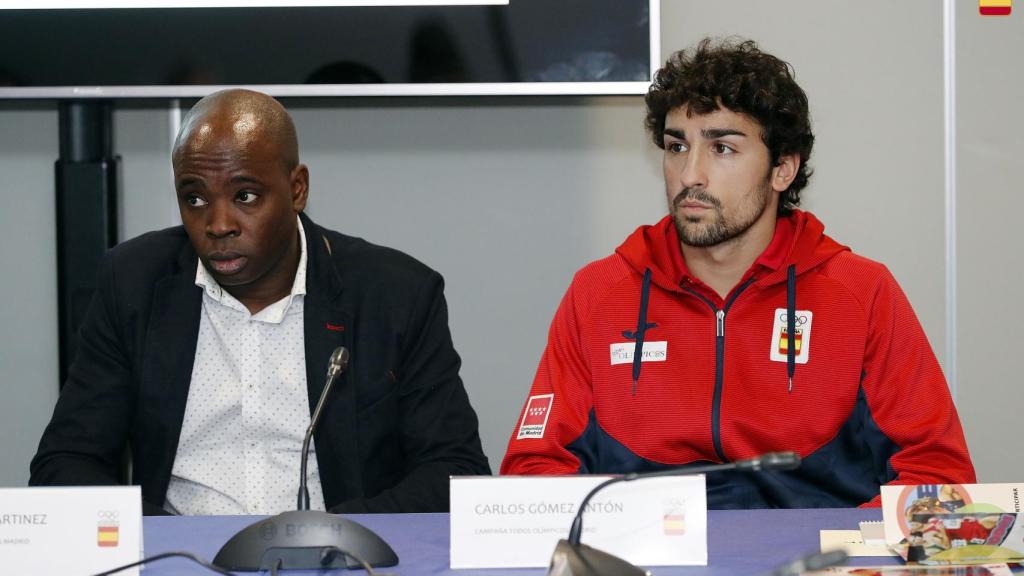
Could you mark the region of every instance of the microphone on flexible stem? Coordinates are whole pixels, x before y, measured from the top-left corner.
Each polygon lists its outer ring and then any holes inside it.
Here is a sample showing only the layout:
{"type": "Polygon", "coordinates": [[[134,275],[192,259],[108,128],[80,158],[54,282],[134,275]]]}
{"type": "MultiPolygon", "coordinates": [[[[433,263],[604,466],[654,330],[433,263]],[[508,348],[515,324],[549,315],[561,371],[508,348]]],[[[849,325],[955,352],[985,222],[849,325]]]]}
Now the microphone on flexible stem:
{"type": "Polygon", "coordinates": [[[309,445],[320,418],[326,399],[333,384],[337,377],[347,368],[350,355],[346,347],[337,347],[329,358],[326,383],[312,415],[310,424],[305,434],[302,447],[300,470],[300,483],[298,498],[297,510],[310,510],[310,498],[307,485],[307,468],[309,452],[309,445]]]}
{"type": "Polygon", "coordinates": [[[350,355],[345,347],[337,347],[330,357],[325,385],[314,410],[302,444],[297,510],[282,513],[246,527],[230,539],[220,550],[213,561],[214,565],[233,571],[265,571],[274,568],[313,570],[336,568],[358,568],[366,564],[377,568],[398,565],[398,557],[390,546],[374,532],[356,522],[325,512],[309,510],[310,501],[306,477],[310,441],[316,429],[332,384],[347,367],[350,355]]]}
{"type": "Polygon", "coordinates": [[[591,576],[606,575],[629,576],[644,576],[650,573],[618,557],[581,543],[583,513],[591,499],[600,491],[613,484],[656,477],[683,476],[724,471],[792,470],[799,466],[801,459],[796,452],[778,452],[763,454],[757,457],[728,463],[672,468],[648,473],[631,473],[608,479],[594,487],[585,497],[581,503],[575,516],[567,539],[560,540],[556,546],[549,567],[548,576],[591,576]]]}

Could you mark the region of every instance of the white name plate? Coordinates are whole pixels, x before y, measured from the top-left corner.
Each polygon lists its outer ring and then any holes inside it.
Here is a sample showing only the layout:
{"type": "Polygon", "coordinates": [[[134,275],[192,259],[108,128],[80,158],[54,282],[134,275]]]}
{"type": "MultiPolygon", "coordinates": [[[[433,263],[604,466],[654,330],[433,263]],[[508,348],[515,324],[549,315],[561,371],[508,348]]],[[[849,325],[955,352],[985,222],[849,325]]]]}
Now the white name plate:
{"type": "MultiPolygon", "coordinates": [[[[531,476],[453,477],[450,483],[451,503],[450,568],[494,568],[547,567],[558,540],[566,538],[578,506],[589,490],[611,476],[578,475],[574,476],[531,476]]],[[[600,492],[591,500],[583,517],[582,542],[624,559],[638,566],[707,565],[707,507],[704,475],[657,478],[614,484],[600,492]]]]}
{"type": "MultiPolygon", "coordinates": [[[[0,489],[0,552],[4,573],[28,576],[50,576],[56,574],[92,574],[140,560],[142,551],[141,491],[139,486],[113,487],[44,487],[0,489]]],[[[138,568],[123,571],[119,574],[138,575],[138,568]]]]}

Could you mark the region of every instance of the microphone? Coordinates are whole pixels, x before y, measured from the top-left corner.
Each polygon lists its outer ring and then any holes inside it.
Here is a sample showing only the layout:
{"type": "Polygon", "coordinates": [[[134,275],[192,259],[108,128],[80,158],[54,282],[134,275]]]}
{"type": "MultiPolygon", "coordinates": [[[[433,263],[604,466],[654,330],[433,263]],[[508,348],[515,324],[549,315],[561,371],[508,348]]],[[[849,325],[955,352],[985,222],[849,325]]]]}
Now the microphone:
{"type": "Polygon", "coordinates": [[[300,470],[300,482],[297,510],[309,510],[310,500],[307,483],[307,468],[309,452],[309,445],[320,418],[326,399],[336,378],[347,368],[350,354],[345,347],[337,347],[329,358],[326,382],[317,404],[312,415],[310,424],[306,431],[302,446],[300,470]]]}
{"type": "Polygon", "coordinates": [[[754,472],[772,470],[792,470],[799,466],[801,459],[796,452],[777,452],[763,454],[753,458],[726,463],[671,468],[652,472],[640,473],[631,473],[605,480],[590,490],[581,503],[575,516],[567,539],[560,540],[556,546],[548,571],[548,576],[594,576],[606,574],[613,574],[625,576],[645,576],[647,572],[615,556],[581,543],[583,513],[591,499],[600,491],[613,484],[657,477],[683,476],[723,471],[745,471],[754,472]]]}
{"type": "Polygon", "coordinates": [[[308,449],[333,384],[348,366],[350,355],[346,348],[338,347],[333,352],[329,360],[325,385],[311,416],[311,420],[304,437],[302,448],[297,509],[259,521],[243,529],[231,538],[218,552],[213,562],[216,566],[233,571],[263,571],[285,569],[320,570],[334,568],[384,567],[398,565],[398,555],[380,536],[358,523],[330,513],[309,510],[309,496],[307,482],[308,449]]]}

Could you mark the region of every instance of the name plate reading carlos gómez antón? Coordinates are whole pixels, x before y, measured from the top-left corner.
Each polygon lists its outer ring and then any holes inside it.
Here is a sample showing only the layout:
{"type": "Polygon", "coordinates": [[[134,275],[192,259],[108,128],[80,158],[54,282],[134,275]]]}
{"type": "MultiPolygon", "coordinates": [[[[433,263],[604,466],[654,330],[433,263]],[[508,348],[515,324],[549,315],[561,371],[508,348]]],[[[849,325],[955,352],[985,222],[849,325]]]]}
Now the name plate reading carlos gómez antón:
{"type": "MultiPolygon", "coordinates": [[[[492,568],[547,567],[559,539],[566,538],[580,502],[590,490],[611,476],[577,475],[573,476],[553,476],[452,477],[450,485],[451,495],[451,568],[492,568]]],[[[589,503],[583,517],[582,543],[615,555],[639,566],[707,565],[707,507],[704,475],[656,478],[614,484],[598,493],[589,503]]]]}

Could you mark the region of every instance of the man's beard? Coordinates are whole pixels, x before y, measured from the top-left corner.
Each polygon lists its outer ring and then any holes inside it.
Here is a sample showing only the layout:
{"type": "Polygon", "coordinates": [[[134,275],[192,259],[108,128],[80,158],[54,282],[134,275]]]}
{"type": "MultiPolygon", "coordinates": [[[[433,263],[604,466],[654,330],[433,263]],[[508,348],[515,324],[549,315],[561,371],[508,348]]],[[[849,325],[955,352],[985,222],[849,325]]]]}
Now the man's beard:
{"type": "Polygon", "coordinates": [[[763,183],[747,194],[736,215],[726,218],[720,200],[708,194],[702,187],[686,188],[670,201],[670,210],[680,239],[684,244],[694,247],[710,247],[732,240],[744,234],[763,214],[769,204],[771,192],[770,182],[767,178],[763,183]],[[694,200],[709,205],[714,213],[712,221],[708,224],[698,219],[685,217],[677,208],[686,199],[694,200]]]}

